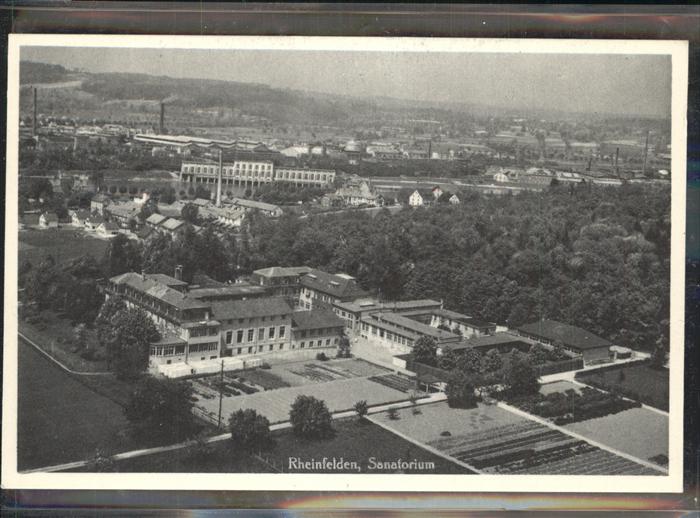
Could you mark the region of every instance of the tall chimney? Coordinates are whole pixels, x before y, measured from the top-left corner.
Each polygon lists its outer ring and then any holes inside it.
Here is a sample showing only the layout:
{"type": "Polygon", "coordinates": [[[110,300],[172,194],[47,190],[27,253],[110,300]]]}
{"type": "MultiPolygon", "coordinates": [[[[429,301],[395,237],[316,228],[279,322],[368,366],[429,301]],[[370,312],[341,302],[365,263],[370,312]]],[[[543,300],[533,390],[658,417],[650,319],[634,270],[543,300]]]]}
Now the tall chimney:
{"type": "Polygon", "coordinates": [[[618,162],[619,164],[619,147],[617,147],[616,150],[614,166],[615,166],[615,171],[618,178],[620,178],[620,174],[619,167],[618,162]]]}
{"type": "Polygon", "coordinates": [[[33,91],[33,110],[32,131],[32,135],[36,137],[37,131],[37,90],[34,86],[33,91]]]}
{"type": "Polygon", "coordinates": [[[218,177],[216,199],[216,206],[221,207],[222,184],[223,162],[223,152],[221,148],[219,148],[218,177]]]}
{"type": "Polygon", "coordinates": [[[642,176],[645,177],[646,175],[647,158],[648,154],[649,140],[649,130],[647,129],[646,133],[645,144],[643,162],[642,176]]]}
{"type": "Polygon", "coordinates": [[[161,100],[160,104],[160,108],[159,127],[159,134],[162,134],[161,135],[165,133],[164,121],[165,115],[165,105],[161,100]]]}
{"type": "Polygon", "coordinates": [[[175,279],[178,280],[182,280],[182,276],[183,266],[179,264],[177,265],[176,265],[174,273],[175,275],[175,279]]]}

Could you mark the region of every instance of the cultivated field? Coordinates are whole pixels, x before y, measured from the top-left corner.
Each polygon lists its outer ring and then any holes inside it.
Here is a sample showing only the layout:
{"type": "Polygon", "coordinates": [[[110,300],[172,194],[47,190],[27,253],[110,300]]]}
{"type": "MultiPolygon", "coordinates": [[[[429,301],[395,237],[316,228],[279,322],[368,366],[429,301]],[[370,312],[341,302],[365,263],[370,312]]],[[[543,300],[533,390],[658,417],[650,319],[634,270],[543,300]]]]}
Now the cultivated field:
{"type": "Polygon", "coordinates": [[[498,474],[556,474],[579,475],[621,474],[628,475],[660,475],[661,473],[593,446],[585,442],[495,406],[480,405],[474,409],[450,409],[445,402],[420,406],[418,414],[414,414],[411,408],[398,411],[398,419],[391,419],[386,413],[373,415],[370,419],[439,450],[485,473],[498,474]]]}
{"type": "Polygon", "coordinates": [[[18,422],[18,470],[27,469],[90,458],[98,447],[112,452],[125,451],[137,446],[133,444],[126,433],[128,423],[123,415],[122,408],[111,400],[96,393],[56,366],[33,348],[19,340],[18,391],[19,395],[18,422]]]}
{"type": "Polygon", "coordinates": [[[109,241],[96,238],[77,228],[66,226],[61,228],[41,230],[31,229],[19,231],[19,265],[28,260],[33,264],[38,264],[46,255],[52,255],[58,264],[68,260],[90,254],[99,260],[103,255],[109,241]]]}
{"type": "Polygon", "coordinates": [[[273,365],[271,369],[267,371],[291,386],[297,386],[330,381],[387,374],[389,371],[360,359],[334,359],[326,361],[309,360],[277,364],[273,365]]]}
{"type": "MultiPolygon", "coordinates": [[[[230,414],[236,410],[251,408],[266,416],[273,423],[288,421],[290,408],[298,395],[309,395],[325,401],[331,412],[337,412],[351,409],[358,400],[366,400],[370,406],[407,400],[407,393],[366,378],[354,378],[304,385],[224,398],[222,406],[222,415],[227,419],[230,414]]],[[[199,399],[195,404],[211,417],[215,418],[218,414],[218,392],[216,397],[199,399]]]]}

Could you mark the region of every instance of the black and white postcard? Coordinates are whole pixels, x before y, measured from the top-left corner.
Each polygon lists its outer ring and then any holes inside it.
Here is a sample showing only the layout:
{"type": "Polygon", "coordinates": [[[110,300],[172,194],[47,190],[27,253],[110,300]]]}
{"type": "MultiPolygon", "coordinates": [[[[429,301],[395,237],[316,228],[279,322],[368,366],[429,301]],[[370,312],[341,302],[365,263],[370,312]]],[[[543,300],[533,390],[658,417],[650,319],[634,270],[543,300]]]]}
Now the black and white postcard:
{"type": "Polygon", "coordinates": [[[683,312],[687,43],[679,41],[523,40],[389,38],[204,37],[11,35],[9,42],[2,463],[3,485],[14,488],[449,491],[673,492],[682,490],[683,312]]]}

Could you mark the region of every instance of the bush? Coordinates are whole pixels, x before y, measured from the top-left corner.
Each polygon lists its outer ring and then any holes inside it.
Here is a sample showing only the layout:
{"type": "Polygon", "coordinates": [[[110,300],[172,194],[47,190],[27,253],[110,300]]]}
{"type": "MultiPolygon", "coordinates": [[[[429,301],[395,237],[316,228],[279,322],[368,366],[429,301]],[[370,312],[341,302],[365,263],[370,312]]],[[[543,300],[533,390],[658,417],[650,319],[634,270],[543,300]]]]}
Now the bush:
{"type": "Polygon", "coordinates": [[[326,361],[329,359],[324,352],[320,352],[316,354],[316,360],[322,361],[326,361]]]}
{"type": "Polygon", "coordinates": [[[271,369],[271,365],[269,363],[265,362],[264,361],[260,367],[262,369],[268,370],[271,369]]]}
{"type": "Polygon", "coordinates": [[[398,409],[395,407],[390,407],[387,412],[387,415],[390,420],[398,420],[399,418],[398,409]]]}
{"type": "Polygon", "coordinates": [[[229,419],[229,428],[231,432],[231,440],[234,448],[239,448],[243,451],[248,452],[265,449],[269,447],[271,443],[270,424],[267,418],[258,414],[256,410],[250,409],[246,409],[233,412],[229,419]]]}

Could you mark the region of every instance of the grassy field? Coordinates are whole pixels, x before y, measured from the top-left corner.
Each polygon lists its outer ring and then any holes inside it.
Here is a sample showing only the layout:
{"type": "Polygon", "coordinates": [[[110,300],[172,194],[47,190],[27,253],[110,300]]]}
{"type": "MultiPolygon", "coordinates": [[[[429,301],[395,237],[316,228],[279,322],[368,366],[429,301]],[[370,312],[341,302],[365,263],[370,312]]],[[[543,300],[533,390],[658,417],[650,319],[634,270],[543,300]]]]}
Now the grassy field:
{"type": "Polygon", "coordinates": [[[656,370],[643,363],[637,363],[629,365],[622,365],[618,368],[612,369],[585,371],[576,374],[576,379],[582,383],[606,390],[617,389],[622,395],[668,412],[669,404],[669,374],[667,369],[656,370]],[[623,372],[622,377],[619,372],[623,372]]]}
{"type": "MultiPolygon", "coordinates": [[[[47,310],[39,312],[38,318],[34,318],[32,323],[19,319],[19,331],[69,368],[77,372],[98,372],[107,370],[105,360],[99,360],[94,361],[84,359],[77,353],[73,352],[75,337],[74,330],[69,321],[52,311],[47,310]]],[[[99,346],[94,330],[87,329],[88,343],[99,350],[103,349],[99,346]]]]}
{"type": "Polygon", "coordinates": [[[58,229],[41,230],[33,229],[27,229],[19,232],[19,260],[20,264],[28,259],[32,264],[38,264],[46,256],[50,254],[59,263],[89,254],[93,255],[97,259],[101,259],[109,241],[99,239],[73,227],[65,226],[58,229]]]}
{"type": "MultiPolygon", "coordinates": [[[[471,473],[466,469],[433,454],[365,420],[361,421],[356,418],[334,421],[335,436],[329,439],[309,441],[297,438],[289,429],[273,432],[274,447],[263,454],[264,462],[251,457],[233,455],[230,441],[223,441],[212,445],[210,455],[203,456],[195,449],[182,450],[121,461],[117,462],[117,471],[122,472],[207,472],[230,473],[261,472],[305,472],[301,470],[290,469],[289,458],[298,458],[305,462],[312,459],[334,458],[356,463],[361,473],[367,473],[369,460],[372,456],[379,461],[415,460],[434,463],[434,469],[415,470],[410,473],[460,474],[471,473]]],[[[390,469],[371,470],[372,473],[386,473],[395,471],[390,469]]],[[[332,473],[358,473],[353,469],[346,469],[332,473]]]]}
{"type": "Polygon", "coordinates": [[[586,438],[606,445],[617,450],[634,456],[643,460],[649,460],[661,456],[668,457],[668,417],[657,412],[644,408],[634,408],[619,413],[575,423],[566,424],[564,427],[577,433],[586,438]]]}
{"type": "Polygon", "coordinates": [[[98,447],[113,452],[125,451],[137,447],[127,433],[127,423],[121,407],[111,400],[93,391],[73,377],[53,364],[33,348],[20,340],[19,345],[18,392],[18,470],[27,469],[90,458],[98,447]]]}

